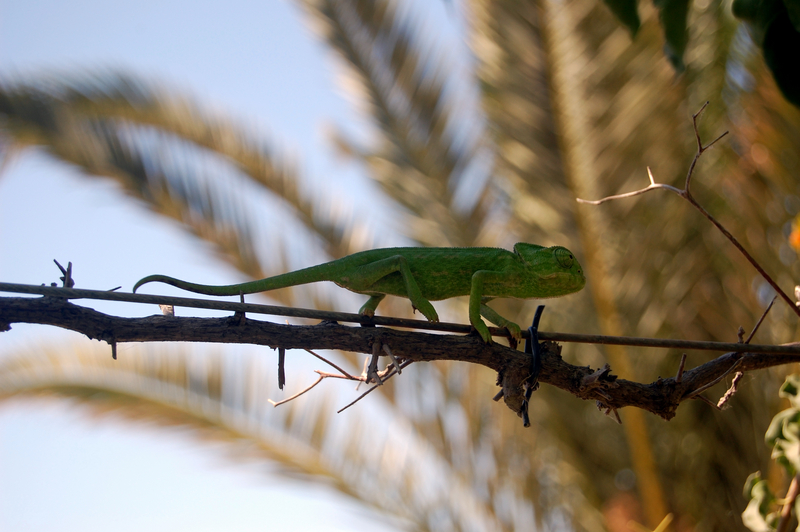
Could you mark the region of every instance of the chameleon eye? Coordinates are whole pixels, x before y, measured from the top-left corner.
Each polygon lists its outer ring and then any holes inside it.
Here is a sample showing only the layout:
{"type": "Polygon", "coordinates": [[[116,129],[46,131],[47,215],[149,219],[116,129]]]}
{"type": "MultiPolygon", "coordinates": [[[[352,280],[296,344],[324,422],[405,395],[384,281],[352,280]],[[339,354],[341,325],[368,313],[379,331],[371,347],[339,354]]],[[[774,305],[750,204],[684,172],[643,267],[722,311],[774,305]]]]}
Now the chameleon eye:
{"type": "Polygon", "coordinates": [[[572,266],[574,262],[574,258],[571,252],[564,248],[555,248],[554,252],[556,259],[563,268],[568,269],[572,266]]]}

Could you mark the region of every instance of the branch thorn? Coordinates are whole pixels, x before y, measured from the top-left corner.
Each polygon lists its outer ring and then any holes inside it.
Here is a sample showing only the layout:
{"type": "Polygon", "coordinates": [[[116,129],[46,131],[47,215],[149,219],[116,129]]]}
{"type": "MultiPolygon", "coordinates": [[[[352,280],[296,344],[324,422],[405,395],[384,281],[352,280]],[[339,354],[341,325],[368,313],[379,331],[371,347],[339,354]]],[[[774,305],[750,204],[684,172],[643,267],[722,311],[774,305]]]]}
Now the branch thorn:
{"type": "Polygon", "coordinates": [[[66,269],[56,260],[54,258],[54,262],[58,267],[63,275],[60,279],[63,283],[63,288],[74,288],[75,283],[72,277],[72,263],[68,261],[68,265],[66,269]]]}
{"type": "Polygon", "coordinates": [[[280,390],[283,390],[285,383],[285,347],[278,347],[278,386],[280,390]]]}

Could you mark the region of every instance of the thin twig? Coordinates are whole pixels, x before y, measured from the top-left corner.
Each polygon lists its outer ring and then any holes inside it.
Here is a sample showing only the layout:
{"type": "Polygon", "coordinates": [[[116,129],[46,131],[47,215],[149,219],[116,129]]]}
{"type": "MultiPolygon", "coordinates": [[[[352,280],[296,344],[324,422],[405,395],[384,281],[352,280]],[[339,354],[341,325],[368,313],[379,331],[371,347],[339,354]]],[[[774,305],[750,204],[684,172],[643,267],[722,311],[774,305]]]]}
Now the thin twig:
{"type": "Polygon", "coordinates": [[[305,389],[294,395],[290,397],[280,401],[276,402],[270,399],[267,400],[275,407],[293,400],[309,391],[321,382],[324,378],[323,376],[319,376],[319,378],[312,384],[305,389]]]}
{"type": "Polygon", "coordinates": [[[368,378],[367,374],[370,357],[366,356],[364,360],[364,364],[363,365],[360,379],[355,379],[359,381],[356,386],[355,390],[358,391],[360,387],[363,382],[367,382],[368,378]]]}
{"type": "Polygon", "coordinates": [[[686,361],[687,359],[687,354],[683,353],[680,361],[678,370],[675,379],[676,383],[680,383],[682,380],[684,370],[686,361]]]}
{"type": "Polygon", "coordinates": [[[800,493],[800,481],[798,478],[800,474],[799,472],[793,479],[787,492],[783,508],[781,509],[780,520],[776,529],[776,532],[787,532],[788,530],[791,519],[791,512],[795,505],[795,501],[800,493]]]}
{"type": "Polygon", "coordinates": [[[398,368],[398,373],[402,373],[400,369],[400,365],[397,360],[393,353],[388,345],[389,344],[383,344],[382,348],[384,352],[388,355],[394,365],[394,366],[398,368]]]}
{"type": "Polygon", "coordinates": [[[364,381],[364,377],[349,376],[341,375],[343,374],[331,373],[320,370],[314,370],[314,372],[326,378],[335,378],[345,380],[364,381]]]}
{"type": "Polygon", "coordinates": [[[694,399],[697,399],[702,401],[706,403],[712,407],[718,410],[721,410],[721,407],[716,404],[712,401],[701,395],[691,397],[694,399]]]}
{"type": "Polygon", "coordinates": [[[384,384],[380,376],[379,376],[377,367],[381,349],[381,344],[380,340],[376,340],[372,346],[372,356],[367,372],[367,383],[376,382],[380,385],[384,384]]]}
{"type": "Polygon", "coordinates": [[[732,371],[741,364],[743,359],[741,357],[736,359],[734,363],[721,375],[712,381],[697,389],[684,396],[684,400],[687,399],[696,398],[700,394],[706,390],[712,387],[721,381],[732,371]]]}
{"type": "Polygon", "coordinates": [[[796,306],[795,302],[783,291],[773,279],[760,265],[729,231],[701,206],[690,195],[684,197],[694,206],[710,221],[715,225],[742,254],[777,293],[792,309],[800,317],[800,308],[796,306]]]}
{"type": "Polygon", "coordinates": [[[332,362],[319,355],[313,351],[308,349],[304,350],[326,363],[337,370],[347,378],[353,380],[357,380],[357,378],[352,376],[347,372],[332,362]]]}
{"type": "Polygon", "coordinates": [[[778,295],[774,296],[769,304],[764,311],[745,342],[743,343],[747,344],[751,341],[754,336],[767,315],[771,309],[778,295]]]}
{"type": "Polygon", "coordinates": [[[778,285],[774,280],[760,265],[729,231],[695,200],[690,190],[691,181],[697,162],[702,154],[713,146],[720,140],[727,135],[728,131],[723,133],[707,145],[703,146],[697,124],[697,119],[709,103],[707,101],[700,110],[692,116],[693,127],[697,143],[697,151],[690,165],[683,190],[669,185],[656,183],[649,168],[648,173],[651,182],[648,187],[633,192],[611,196],[599,200],[591,201],[578,198],[577,202],[595,205],[599,205],[607,201],[635,196],[656,189],[667,189],[685,199],[710,221],[739,251],[751,264],[776,292],[800,318],[800,308],[795,303],[778,285]]]}

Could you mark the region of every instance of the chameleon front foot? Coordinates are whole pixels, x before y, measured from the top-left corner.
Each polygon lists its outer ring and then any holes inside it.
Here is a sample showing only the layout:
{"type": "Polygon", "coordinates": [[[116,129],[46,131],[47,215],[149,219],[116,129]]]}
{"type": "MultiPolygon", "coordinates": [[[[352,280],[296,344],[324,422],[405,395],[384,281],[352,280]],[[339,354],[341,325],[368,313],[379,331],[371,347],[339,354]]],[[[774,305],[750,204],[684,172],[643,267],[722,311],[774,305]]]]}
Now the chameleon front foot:
{"type": "MultiPolygon", "coordinates": [[[[481,303],[479,307],[479,315],[484,317],[492,323],[507,330],[511,338],[513,346],[522,339],[521,329],[519,325],[501,316],[493,309],[484,303],[481,303]]],[[[489,334],[488,328],[480,317],[476,316],[471,316],[471,323],[478,331],[487,343],[490,343],[486,339],[489,334]],[[485,331],[485,337],[483,331],[485,331]]]]}
{"type": "Polygon", "coordinates": [[[517,341],[520,341],[522,337],[521,330],[520,326],[512,322],[508,322],[502,326],[509,332],[511,337],[517,341]]]}

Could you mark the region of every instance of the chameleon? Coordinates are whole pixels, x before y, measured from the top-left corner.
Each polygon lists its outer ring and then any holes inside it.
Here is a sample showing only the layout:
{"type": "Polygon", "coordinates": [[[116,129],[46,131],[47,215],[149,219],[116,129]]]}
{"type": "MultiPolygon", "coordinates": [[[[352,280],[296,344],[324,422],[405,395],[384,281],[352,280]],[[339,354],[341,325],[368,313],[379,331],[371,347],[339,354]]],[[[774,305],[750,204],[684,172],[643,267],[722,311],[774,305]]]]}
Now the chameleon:
{"type": "Polygon", "coordinates": [[[330,281],[353,292],[370,296],[358,313],[371,317],[382,300],[388,295],[404,297],[431,322],[438,322],[438,314],[430,302],[469,295],[469,321],[486,343],[491,343],[491,335],[481,316],[498,326],[506,328],[515,339],[521,339],[520,326],[504,318],[486,304],[494,298],[549,298],[567,295],[581,290],[586,282],[581,266],[569,250],[561,246],[547,247],[525,243],[516,243],[512,252],[502,248],[480,247],[405,247],[374,249],[355,253],[333,261],[287,273],[245,283],[219,286],[197,284],[162,275],[151,275],[143,278],[135,284],[133,291],[149,282],[161,282],[196,293],[215,296],[250,294],[321,281],[330,281]]]}

